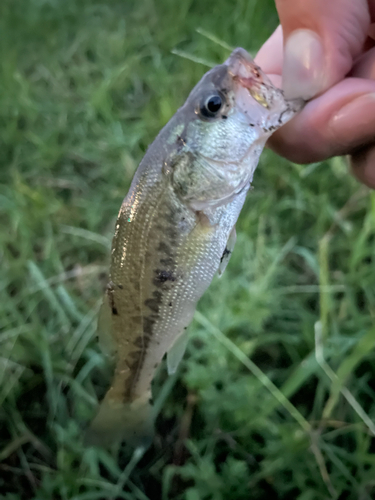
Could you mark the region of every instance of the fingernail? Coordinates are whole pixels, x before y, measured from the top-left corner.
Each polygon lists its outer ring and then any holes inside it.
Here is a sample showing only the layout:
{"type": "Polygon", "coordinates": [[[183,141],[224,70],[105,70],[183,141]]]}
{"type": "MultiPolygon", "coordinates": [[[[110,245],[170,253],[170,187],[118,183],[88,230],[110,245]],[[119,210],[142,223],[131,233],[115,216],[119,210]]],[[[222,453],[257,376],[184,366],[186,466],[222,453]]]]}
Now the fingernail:
{"type": "Polygon", "coordinates": [[[341,142],[353,147],[360,143],[364,143],[373,138],[375,131],[375,92],[362,95],[356,98],[341,108],[329,121],[329,126],[335,137],[339,137],[341,142]]]}
{"type": "Polygon", "coordinates": [[[311,98],[323,90],[325,85],[325,61],[323,45],[319,35],[310,30],[305,29],[301,29],[295,31],[287,38],[284,51],[283,78],[283,90],[287,99],[302,98],[306,100],[311,98]]]}

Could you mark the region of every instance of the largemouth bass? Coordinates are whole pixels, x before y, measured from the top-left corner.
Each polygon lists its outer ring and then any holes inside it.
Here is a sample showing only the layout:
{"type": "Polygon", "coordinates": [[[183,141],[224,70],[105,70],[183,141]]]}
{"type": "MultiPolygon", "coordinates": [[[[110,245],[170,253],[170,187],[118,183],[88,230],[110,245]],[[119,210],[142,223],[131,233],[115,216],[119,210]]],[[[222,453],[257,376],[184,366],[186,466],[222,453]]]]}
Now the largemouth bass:
{"type": "Polygon", "coordinates": [[[151,413],[151,383],[155,372],[166,352],[169,373],[175,371],[186,347],[186,330],[192,319],[198,301],[217,272],[223,272],[233,249],[235,238],[235,225],[251,183],[262,149],[272,132],[287,122],[301,107],[301,102],[285,100],[282,91],[277,89],[243,49],[236,49],[225,63],[210,70],[193,89],[187,100],[158,135],[141,162],[119,212],[113,240],[109,280],[98,324],[99,338],[102,346],[113,360],[114,372],[112,383],[101,404],[89,430],[91,442],[105,445],[125,439],[132,445],[146,444],[152,436],[153,428],[151,413]]]}

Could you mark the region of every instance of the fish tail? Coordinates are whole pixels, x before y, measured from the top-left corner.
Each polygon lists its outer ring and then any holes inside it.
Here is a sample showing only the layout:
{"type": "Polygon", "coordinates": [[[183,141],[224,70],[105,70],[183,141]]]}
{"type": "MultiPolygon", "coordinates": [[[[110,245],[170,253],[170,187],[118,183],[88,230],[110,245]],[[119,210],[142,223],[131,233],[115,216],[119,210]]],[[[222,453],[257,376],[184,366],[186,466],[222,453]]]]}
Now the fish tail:
{"type": "Polygon", "coordinates": [[[154,432],[152,413],[152,407],[150,401],[150,396],[139,398],[132,402],[121,402],[105,399],[100,404],[99,409],[88,430],[86,436],[86,444],[91,445],[109,447],[115,444],[120,444],[123,440],[133,447],[149,447],[152,441],[154,432]]]}

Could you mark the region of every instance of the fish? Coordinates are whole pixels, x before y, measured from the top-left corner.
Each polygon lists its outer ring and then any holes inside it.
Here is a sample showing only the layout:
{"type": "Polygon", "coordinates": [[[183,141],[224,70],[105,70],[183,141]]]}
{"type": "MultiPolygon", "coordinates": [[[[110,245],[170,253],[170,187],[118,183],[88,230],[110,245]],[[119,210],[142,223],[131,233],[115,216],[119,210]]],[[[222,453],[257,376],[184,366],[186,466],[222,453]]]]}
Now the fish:
{"type": "Polygon", "coordinates": [[[301,100],[286,101],[284,96],[244,49],[236,48],[224,63],[209,70],[193,89],[184,104],[163,128],[149,147],[135,174],[128,193],[119,210],[112,245],[109,279],[98,320],[99,344],[113,366],[112,382],[89,428],[88,435],[90,444],[106,446],[125,440],[129,445],[147,447],[153,438],[151,381],[165,354],[169,373],[175,372],[187,345],[187,328],[192,320],[197,303],[217,273],[221,275],[228,264],[236,239],[235,225],[251,184],[260,155],[269,136],[293,117],[304,106],[301,100]]]}

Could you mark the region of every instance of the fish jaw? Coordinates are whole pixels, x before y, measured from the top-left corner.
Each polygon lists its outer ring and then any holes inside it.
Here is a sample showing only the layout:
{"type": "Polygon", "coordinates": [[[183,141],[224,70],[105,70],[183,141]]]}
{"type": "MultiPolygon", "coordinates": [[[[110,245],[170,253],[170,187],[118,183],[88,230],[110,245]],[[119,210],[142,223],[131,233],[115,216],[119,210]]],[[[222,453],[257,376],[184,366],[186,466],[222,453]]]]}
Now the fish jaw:
{"type": "Polygon", "coordinates": [[[228,70],[233,79],[236,104],[238,109],[242,111],[248,118],[250,126],[256,127],[259,132],[259,138],[265,140],[276,130],[286,123],[298,112],[302,109],[305,103],[302,99],[286,100],[282,90],[274,86],[270,79],[254,61],[247,52],[247,51],[241,48],[236,48],[224,64],[228,66],[228,70]]]}

